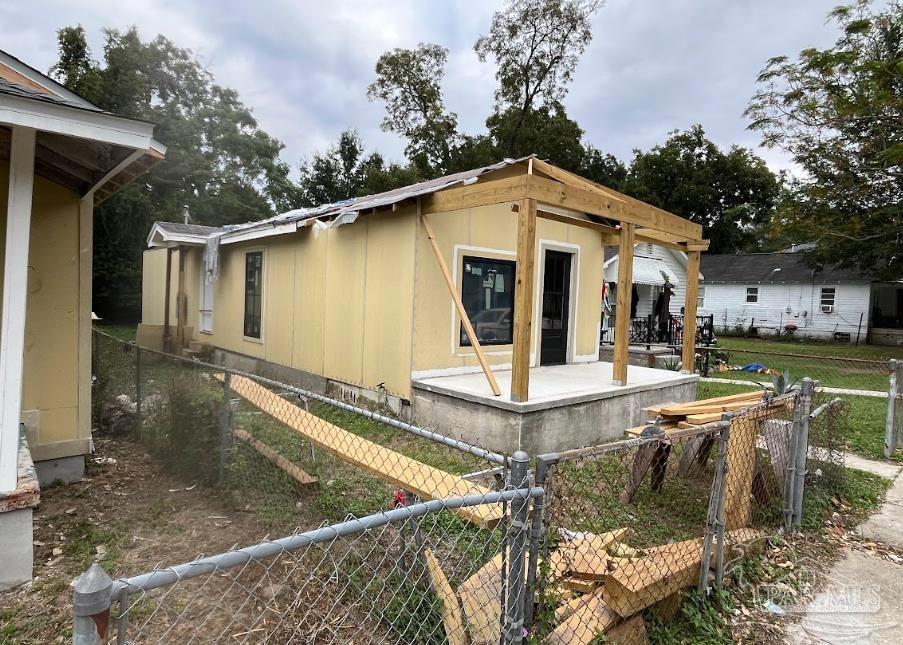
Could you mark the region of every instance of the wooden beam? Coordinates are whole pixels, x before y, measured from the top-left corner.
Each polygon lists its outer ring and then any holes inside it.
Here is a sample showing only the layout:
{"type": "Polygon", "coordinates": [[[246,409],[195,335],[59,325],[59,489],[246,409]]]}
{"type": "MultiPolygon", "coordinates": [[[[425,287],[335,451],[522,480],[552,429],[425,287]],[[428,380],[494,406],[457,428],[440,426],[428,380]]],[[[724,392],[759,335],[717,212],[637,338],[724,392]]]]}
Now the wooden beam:
{"type": "MultiPolygon", "coordinates": [[[[547,210],[537,209],[537,218],[554,221],[599,232],[603,237],[603,244],[616,244],[620,234],[620,230],[614,227],[588,220],[552,212],[547,210]]],[[[512,207],[513,212],[519,212],[519,206],[515,203],[512,207]]]]}
{"type": "Polygon", "coordinates": [[[613,384],[618,385],[627,385],[629,339],[632,287],[634,236],[634,225],[630,223],[625,223],[622,228],[619,243],[617,297],[616,312],[615,339],[613,354],[613,384]]]}
{"type": "Polygon", "coordinates": [[[452,211],[499,203],[519,201],[525,197],[528,175],[519,175],[510,178],[479,180],[471,185],[450,188],[422,197],[421,214],[428,214],[452,211]]]}
{"type": "Polygon", "coordinates": [[[423,557],[434,591],[442,603],[442,620],[449,645],[466,645],[467,641],[462,610],[459,601],[437,559],[430,548],[426,547],[423,551],[423,557]]]}
{"type": "Polygon", "coordinates": [[[266,444],[260,441],[247,432],[237,428],[233,432],[233,436],[237,439],[247,444],[265,459],[284,472],[299,485],[306,489],[318,486],[318,478],[310,475],[296,464],[287,459],[278,453],[266,444]]]}
{"type": "Polygon", "coordinates": [[[436,241],[434,233],[425,214],[421,214],[421,220],[443,277],[460,319],[480,365],[484,373],[494,396],[500,396],[501,392],[495,377],[487,361],[483,351],[450,273],[436,241]]]}
{"type": "Polygon", "coordinates": [[[701,226],[670,213],[621,194],[609,197],[571,185],[561,183],[535,175],[527,176],[527,196],[535,198],[538,202],[564,207],[653,229],[681,235],[698,241],[702,236],[701,226]]]}
{"type": "Polygon", "coordinates": [[[513,331],[511,400],[517,402],[526,402],[529,398],[529,374],[532,331],[533,290],[535,267],[535,244],[537,209],[535,199],[524,199],[518,213],[516,274],[514,298],[514,322],[513,331]]]}
{"type": "Polygon", "coordinates": [[[36,133],[32,128],[14,126],[12,130],[6,211],[5,253],[2,292],[2,319],[0,335],[0,492],[14,491],[17,487],[22,393],[29,252],[31,225],[36,133]]]}
{"type": "Polygon", "coordinates": [[[695,368],[696,323],[700,260],[700,251],[692,251],[687,254],[688,259],[686,275],[685,299],[683,325],[682,354],[683,372],[688,373],[694,373],[695,368]]]}
{"type": "MultiPolygon", "coordinates": [[[[338,427],[310,413],[247,377],[233,375],[230,380],[231,390],[272,418],[338,458],[391,484],[412,492],[425,499],[440,499],[470,495],[485,495],[491,492],[488,488],[465,480],[460,477],[418,461],[338,427]]],[[[493,528],[504,518],[501,503],[460,508],[452,511],[461,518],[485,528],[493,528]]],[[[214,374],[216,380],[223,380],[222,374],[214,374]]]]}
{"type": "Polygon", "coordinates": [[[627,203],[622,199],[613,191],[575,174],[557,167],[538,159],[532,159],[532,164],[535,169],[557,180],[597,194],[605,198],[614,200],[622,204],[627,203]]]}

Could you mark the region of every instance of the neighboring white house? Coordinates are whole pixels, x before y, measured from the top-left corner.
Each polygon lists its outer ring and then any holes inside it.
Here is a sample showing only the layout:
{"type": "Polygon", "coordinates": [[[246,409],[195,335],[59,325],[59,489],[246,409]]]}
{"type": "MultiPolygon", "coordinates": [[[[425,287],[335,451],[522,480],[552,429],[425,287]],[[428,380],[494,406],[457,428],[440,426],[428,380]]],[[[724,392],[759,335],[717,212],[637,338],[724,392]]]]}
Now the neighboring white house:
{"type": "Polygon", "coordinates": [[[809,268],[803,254],[794,252],[769,253],[702,255],[701,265],[705,278],[700,287],[699,315],[713,314],[716,329],[748,329],[753,326],[762,334],[786,329],[786,325],[796,325],[795,334],[804,337],[865,342],[869,331],[873,284],[869,278],[852,269],[825,268],[818,271],[809,268]]]}

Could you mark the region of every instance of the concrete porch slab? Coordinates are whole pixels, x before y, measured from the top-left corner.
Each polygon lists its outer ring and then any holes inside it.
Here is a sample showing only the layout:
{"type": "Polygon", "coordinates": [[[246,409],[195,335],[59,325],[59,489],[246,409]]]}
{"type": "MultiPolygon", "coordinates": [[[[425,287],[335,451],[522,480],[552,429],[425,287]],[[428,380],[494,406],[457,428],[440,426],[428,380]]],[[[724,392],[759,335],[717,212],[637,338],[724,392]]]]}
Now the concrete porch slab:
{"type": "Polygon", "coordinates": [[[413,387],[521,413],[541,410],[619,396],[687,383],[695,383],[699,377],[694,374],[688,375],[673,371],[628,365],[627,386],[612,385],[613,363],[597,362],[535,367],[530,369],[530,401],[518,403],[510,400],[511,380],[511,370],[493,372],[503,393],[498,397],[493,396],[483,372],[426,378],[413,381],[413,387]]]}
{"type": "Polygon", "coordinates": [[[629,366],[627,386],[612,386],[612,364],[603,362],[539,367],[530,369],[530,400],[524,403],[510,401],[511,371],[495,371],[502,393],[500,397],[493,397],[482,372],[414,380],[412,384],[412,415],[416,423],[430,427],[436,431],[485,448],[508,453],[521,449],[532,455],[592,445],[623,438],[623,430],[644,422],[642,409],[651,405],[694,400],[698,376],[636,366],[629,366]]]}

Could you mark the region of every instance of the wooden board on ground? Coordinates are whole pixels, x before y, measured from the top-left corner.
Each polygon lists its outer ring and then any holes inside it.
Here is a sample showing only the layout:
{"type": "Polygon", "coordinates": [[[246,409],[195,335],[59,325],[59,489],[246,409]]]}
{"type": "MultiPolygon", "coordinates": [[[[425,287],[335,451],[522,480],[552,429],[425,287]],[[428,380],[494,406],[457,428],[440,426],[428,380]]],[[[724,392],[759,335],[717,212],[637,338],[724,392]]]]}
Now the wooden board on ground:
{"type": "Polygon", "coordinates": [[[608,608],[603,600],[603,589],[599,589],[586,597],[586,601],[578,607],[562,622],[556,627],[548,637],[547,642],[552,645],[590,644],[599,634],[603,634],[617,622],[618,617],[612,610],[608,608]]]}
{"type": "MultiPolygon", "coordinates": [[[[233,375],[230,381],[230,387],[234,393],[244,398],[270,416],[306,437],[315,444],[351,464],[359,467],[384,480],[417,494],[424,499],[438,499],[469,495],[490,494],[489,489],[420,462],[340,428],[304,410],[264,387],[245,377],[233,375]]],[[[477,525],[492,528],[502,519],[502,504],[483,505],[461,508],[454,511],[459,516],[477,525]]]]}
{"type": "Polygon", "coordinates": [[[574,578],[585,580],[599,580],[609,573],[609,561],[608,550],[621,542],[627,535],[629,530],[627,527],[597,535],[591,534],[584,534],[569,540],[562,541],[554,552],[549,556],[552,573],[557,579],[569,575],[574,578]]]}
{"type": "Polygon", "coordinates": [[[613,645],[646,645],[647,641],[645,622],[642,616],[637,614],[612,627],[606,634],[606,643],[613,645]]]}
{"type": "Polygon", "coordinates": [[[495,644],[499,639],[501,611],[500,602],[502,566],[502,553],[499,553],[459,586],[458,591],[468,632],[474,645],[495,644]]]}
{"type": "MultiPolygon", "coordinates": [[[[643,430],[653,424],[648,422],[648,424],[626,429],[624,431],[629,437],[639,437],[643,430]]],[[[675,430],[679,427],[677,423],[663,423],[658,428],[666,433],[675,430]]]]}
{"type": "MultiPolygon", "coordinates": [[[[607,606],[622,616],[628,617],[693,584],[698,578],[702,552],[703,539],[699,538],[645,549],[645,556],[624,566],[619,567],[605,580],[604,589],[607,606]]],[[[725,536],[726,549],[730,545],[750,542],[761,536],[761,532],[746,528],[727,532],[725,536]]]]}
{"type": "Polygon", "coordinates": [[[240,429],[237,429],[232,433],[235,438],[247,444],[263,457],[282,470],[300,485],[305,488],[318,487],[318,479],[306,472],[298,466],[275,451],[267,445],[258,440],[248,433],[240,429]]]}
{"type": "Polygon", "coordinates": [[[429,548],[425,548],[423,552],[426,567],[430,575],[433,589],[442,602],[443,624],[448,641],[450,645],[466,645],[466,640],[462,610],[458,599],[433,553],[429,548]]]}

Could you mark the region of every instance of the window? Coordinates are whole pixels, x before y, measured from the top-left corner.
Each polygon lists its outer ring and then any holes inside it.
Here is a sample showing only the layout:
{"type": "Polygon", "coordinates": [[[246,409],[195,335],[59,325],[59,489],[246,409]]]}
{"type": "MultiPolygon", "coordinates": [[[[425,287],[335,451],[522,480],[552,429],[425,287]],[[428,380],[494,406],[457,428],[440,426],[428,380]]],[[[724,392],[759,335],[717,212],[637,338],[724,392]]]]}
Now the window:
{"type": "Polygon", "coordinates": [[[700,309],[704,308],[705,294],[705,286],[700,285],[698,288],[697,301],[697,309],[700,309]]]}
{"type": "Polygon", "coordinates": [[[244,336],[254,338],[261,338],[262,285],[262,273],[263,251],[246,253],[245,305],[244,316],[244,336]]]}
{"type": "Polygon", "coordinates": [[[820,299],[821,311],[825,313],[830,313],[834,311],[836,288],[832,287],[823,287],[821,290],[820,299]]]}
{"type": "MultiPolygon", "coordinates": [[[[511,344],[513,337],[513,323],[515,268],[516,262],[464,256],[463,261],[462,290],[462,301],[480,344],[491,345],[511,344]]],[[[470,342],[462,324],[460,334],[460,342],[462,346],[469,346],[470,342]]]]}
{"type": "Polygon", "coordinates": [[[746,287],[746,303],[758,303],[759,293],[759,287],[746,287]]]}

